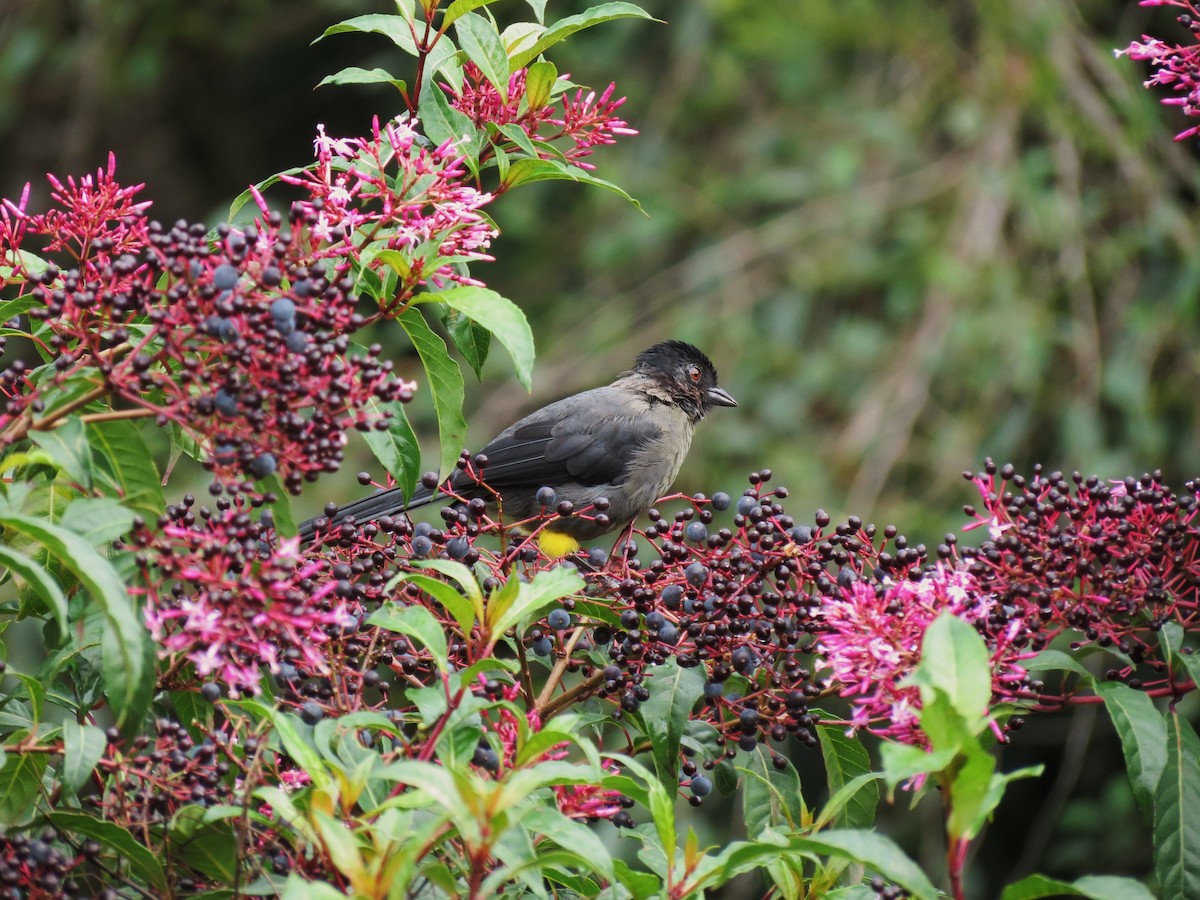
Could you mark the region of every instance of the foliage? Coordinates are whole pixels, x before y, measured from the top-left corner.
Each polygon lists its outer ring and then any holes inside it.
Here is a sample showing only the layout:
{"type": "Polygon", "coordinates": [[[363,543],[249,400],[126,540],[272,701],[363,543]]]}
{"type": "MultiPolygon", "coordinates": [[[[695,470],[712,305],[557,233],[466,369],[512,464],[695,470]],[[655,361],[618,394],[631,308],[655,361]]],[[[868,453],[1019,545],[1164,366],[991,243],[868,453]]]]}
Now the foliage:
{"type": "MultiPolygon", "coordinates": [[[[475,276],[499,231],[486,209],[516,187],[557,179],[626,192],[593,174],[592,150],[635,132],[617,113],[623,101],[570,83],[544,55],[590,27],[647,13],[617,1],[546,23],[543,2],[528,2],[535,20],[502,24],[486,0],[425,1],[335,24],[325,34],[380,34],[413,59],[410,77],[354,66],[327,78],[329,84],[389,84],[405,111],[349,139],[316,132],[315,161],[250,187],[218,228],[152,222],[136,187],[118,182],[114,157],[96,175],[52,180],[50,209],[32,213],[30,190],[0,206],[0,334],[37,354],[0,372],[0,565],[12,591],[0,628],[40,642],[41,659],[3,668],[7,690],[0,719],[0,883],[11,896],[496,896],[695,897],[752,872],[780,897],[938,896],[935,880],[874,825],[881,794],[941,795],[949,893],[965,897],[969,854],[1015,779],[1039,777],[1040,766],[1000,772],[995,747],[1014,743],[1028,717],[1102,703],[1122,743],[1131,790],[1155,843],[1154,885],[1162,897],[1200,893],[1200,833],[1187,814],[1200,790],[1200,741],[1176,704],[1197,685],[1193,646],[1200,574],[1200,481],[1174,492],[1157,472],[1118,481],[993,464],[967,476],[980,498],[966,513],[988,536],[979,547],[913,545],[895,528],[818,512],[804,525],[784,508],[790,492],[761,467],[740,496],[675,493],[614,543],[556,561],[539,554],[536,534],[558,516],[608,517],[604,498],[581,510],[550,501],[541,515],[515,523],[483,501],[453,496],[446,476],[455,466],[486,488],[488,460],[464,451],[463,362],[479,374],[496,339],[522,382],[531,385],[534,339],[522,310],[475,276]],[[316,540],[300,543],[288,499],[342,464],[349,433],[359,431],[390,477],[410,494],[418,479],[419,448],[403,406],[426,387],[437,411],[441,469],[419,480],[446,494],[441,528],[397,518],[316,526],[316,540]],[[740,789],[747,838],[706,847],[678,801],[698,807],[740,789]],[[423,364],[423,380],[403,380],[380,345],[355,341],[386,327],[403,334],[423,364]],[[793,758],[819,748],[826,773],[824,803],[810,807],[793,758]],[[168,495],[189,463],[209,473],[209,500],[168,495]],[[281,183],[301,194],[283,215],[266,198],[281,183]],[[882,738],[880,771],[872,769],[865,736],[882,738]]],[[[1036,874],[1006,887],[1004,896],[1144,897],[1150,890],[1135,879],[1096,875],[1066,883],[1036,874]]]]}

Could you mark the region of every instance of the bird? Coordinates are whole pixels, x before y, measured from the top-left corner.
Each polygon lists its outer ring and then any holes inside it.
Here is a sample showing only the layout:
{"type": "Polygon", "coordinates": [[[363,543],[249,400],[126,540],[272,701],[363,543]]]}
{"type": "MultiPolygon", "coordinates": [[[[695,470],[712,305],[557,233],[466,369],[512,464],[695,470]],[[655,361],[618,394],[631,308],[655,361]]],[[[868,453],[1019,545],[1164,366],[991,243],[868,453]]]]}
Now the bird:
{"type": "Polygon", "coordinates": [[[547,556],[555,559],[577,551],[582,543],[627,526],[649,510],[673,483],[690,448],[696,426],[714,406],[737,407],[737,401],[719,385],[715,366],[699,348],[678,339],[657,343],[637,355],[633,366],[607,385],[584,391],[544,406],[507,427],[478,453],[487,462],[474,476],[461,468],[439,486],[430,487],[429,479],[406,500],[399,488],[388,489],[332,510],[300,525],[302,543],[345,524],[363,525],[435,502],[450,500],[460,503],[479,497],[497,506],[507,521],[526,521],[566,501],[575,511],[590,507],[602,497],[609,501],[603,517],[559,515],[538,532],[539,549],[547,556]]]}

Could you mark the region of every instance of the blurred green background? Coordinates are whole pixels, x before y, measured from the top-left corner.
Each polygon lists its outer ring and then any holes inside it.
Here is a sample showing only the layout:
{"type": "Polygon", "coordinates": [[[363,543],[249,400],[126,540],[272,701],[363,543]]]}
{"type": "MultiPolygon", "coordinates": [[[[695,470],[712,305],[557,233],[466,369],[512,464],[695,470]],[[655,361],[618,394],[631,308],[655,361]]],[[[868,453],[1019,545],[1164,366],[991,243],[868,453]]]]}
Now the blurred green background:
{"type": "MultiPolygon", "coordinates": [[[[498,348],[483,383],[467,383],[471,442],[477,447],[517,414],[558,396],[606,381],[646,345],[668,336],[691,340],[709,352],[741,409],[718,412],[704,425],[678,487],[739,492],[746,472],[768,465],[792,492],[788,510],[806,520],[815,508],[897,526],[931,546],[964,523],[961,505],[974,499],[959,474],[985,457],[1115,477],[1160,468],[1175,486],[1196,473],[1200,266],[1194,211],[1200,181],[1195,142],[1171,142],[1187,122],[1141,86],[1146,67],[1112,54],[1145,32],[1182,40],[1170,11],[1108,0],[810,0],[783,4],[744,0],[650,0],[643,5],[668,24],[617,23],[573,37],[554,58],[578,82],[628,95],[624,116],[642,133],[594,155],[599,174],[639,197],[646,215],[607,192],[558,183],[523,188],[491,207],[503,233],[493,248],[498,260],[473,272],[528,311],[539,350],[533,398],[519,391],[498,348]]],[[[116,151],[122,181],[146,183],[158,217],[218,222],[244,185],[311,158],[311,135],[319,121],[334,135],[355,134],[401,107],[391,89],[311,88],[324,75],[350,64],[406,72],[408,61],[381,38],[343,35],[309,46],[330,22],[390,6],[373,0],[57,0],[8,0],[0,6],[0,192],[13,197],[27,179],[44,195],[43,172],[84,173],[116,151]]],[[[1049,775],[1007,799],[975,871],[979,896],[1033,867],[1058,875],[1143,872],[1148,860],[1107,724],[1093,728],[1094,710],[1028,727],[1004,767],[1047,758],[1049,775]]],[[[352,473],[371,466],[361,449],[343,472],[302,498],[301,513],[314,513],[326,499],[360,494],[352,473]]],[[[893,830],[936,836],[911,846],[937,870],[936,812],[896,812],[893,830]]],[[[510,0],[490,7],[500,16],[527,17],[526,5],[510,0]]],[[[412,405],[418,432],[435,439],[428,409],[412,405]]],[[[580,11],[587,3],[550,1],[550,19],[580,11]]]]}

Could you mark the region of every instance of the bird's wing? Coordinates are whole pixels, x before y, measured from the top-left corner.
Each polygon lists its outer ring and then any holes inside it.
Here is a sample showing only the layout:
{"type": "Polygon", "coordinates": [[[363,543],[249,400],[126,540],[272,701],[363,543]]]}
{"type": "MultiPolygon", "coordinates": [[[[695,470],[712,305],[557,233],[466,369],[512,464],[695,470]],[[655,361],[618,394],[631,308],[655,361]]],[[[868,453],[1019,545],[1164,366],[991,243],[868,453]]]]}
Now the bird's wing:
{"type": "Polygon", "coordinates": [[[619,484],[624,481],[630,452],[661,436],[661,430],[647,413],[646,400],[609,386],[585,392],[548,405],[508,428],[482,450],[489,462],[482,474],[485,482],[498,492],[512,488],[551,486],[572,482],[588,486],[619,484]]]}

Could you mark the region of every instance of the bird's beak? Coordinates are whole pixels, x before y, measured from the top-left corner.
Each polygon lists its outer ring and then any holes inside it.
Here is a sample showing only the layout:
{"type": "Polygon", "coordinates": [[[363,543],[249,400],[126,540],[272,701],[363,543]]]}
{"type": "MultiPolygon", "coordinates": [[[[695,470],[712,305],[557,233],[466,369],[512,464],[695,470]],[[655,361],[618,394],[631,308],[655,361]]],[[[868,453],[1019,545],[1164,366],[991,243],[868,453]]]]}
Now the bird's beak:
{"type": "Polygon", "coordinates": [[[737,407],[738,403],[730,394],[720,387],[713,387],[708,390],[706,396],[708,401],[713,405],[729,407],[737,407]]]}

